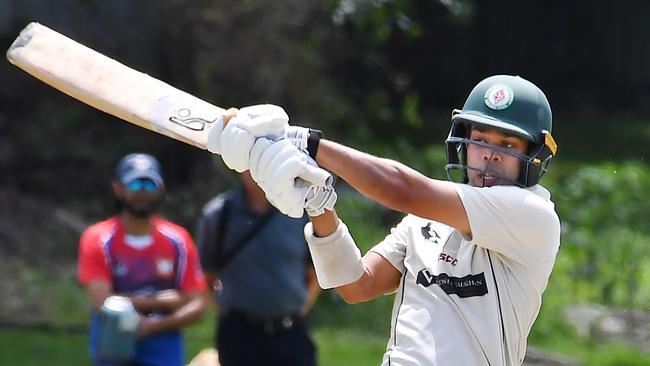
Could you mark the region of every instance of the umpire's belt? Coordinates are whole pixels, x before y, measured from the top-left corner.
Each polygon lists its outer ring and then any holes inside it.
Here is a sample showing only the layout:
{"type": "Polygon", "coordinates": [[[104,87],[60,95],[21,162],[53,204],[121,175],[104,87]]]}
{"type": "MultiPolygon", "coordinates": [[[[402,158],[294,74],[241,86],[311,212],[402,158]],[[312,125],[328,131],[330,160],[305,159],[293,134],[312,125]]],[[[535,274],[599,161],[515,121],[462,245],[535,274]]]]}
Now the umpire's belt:
{"type": "Polygon", "coordinates": [[[228,318],[240,321],[250,326],[264,330],[268,334],[276,334],[284,331],[288,331],[299,324],[301,324],[303,320],[301,316],[297,314],[293,314],[285,316],[268,319],[263,319],[239,310],[231,310],[223,316],[228,318]]]}

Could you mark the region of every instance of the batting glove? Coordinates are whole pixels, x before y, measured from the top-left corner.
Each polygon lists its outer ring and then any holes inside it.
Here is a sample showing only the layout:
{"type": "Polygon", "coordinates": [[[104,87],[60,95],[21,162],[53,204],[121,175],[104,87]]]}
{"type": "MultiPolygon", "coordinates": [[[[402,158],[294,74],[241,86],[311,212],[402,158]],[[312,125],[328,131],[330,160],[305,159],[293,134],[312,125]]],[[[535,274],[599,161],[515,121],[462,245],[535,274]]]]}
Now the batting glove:
{"type": "Polygon", "coordinates": [[[326,208],[332,210],[336,201],[336,195],[330,181],[323,185],[311,184],[297,177],[308,175],[310,170],[320,170],[309,156],[297,149],[290,140],[286,139],[275,142],[260,137],[252,148],[250,156],[250,170],[252,178],[264,191],[268,200],[281,212],[291,217],[297,218],[302,217],[305,209],[311,215],[321,215],[326,208]]]}
{"type": "Polygon", "coordinates": [[[322,136],[322,131],[298,126],[289,126],[286,131],[286,138],[290,140],[299,150],[307,154],[313,159],[315,160],[320,140],[322,136]]]}
{"type": "Polygon", "coordinates": [[[208,138],[208,150],[221,155],[224,162],[228,167],[240,173],[249,169],[248,164],[250,151],[256,139],[262,137],[273,140],[285,138],[289,118],[284,109],[278,106],[269,104],[264,104],[241,108],[225,128],[218,128],[219,121],[210,132],[208,138]]]}

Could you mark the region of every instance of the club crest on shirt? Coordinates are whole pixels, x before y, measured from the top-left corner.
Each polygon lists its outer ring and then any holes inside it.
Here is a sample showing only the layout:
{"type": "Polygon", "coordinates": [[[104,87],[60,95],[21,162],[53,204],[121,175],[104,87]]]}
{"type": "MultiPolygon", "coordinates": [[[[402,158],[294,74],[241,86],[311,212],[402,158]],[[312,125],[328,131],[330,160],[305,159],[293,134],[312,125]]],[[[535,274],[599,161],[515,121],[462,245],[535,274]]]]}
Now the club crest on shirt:
{"type": "Polygon", "coordinates": [[[425,225],[425,226],[421,228],[421,232],[425,240],[433,242],[434,244],[438,244],[439,242],[438,240],[441,238],[437,232],[432,228],[432,223],[430,222],[425,225]]]}
{"type": "Polygon", "coordinates": [[[160,277],[169,277],[173,275],[174,267],[174,265],[173,260],[169,259],[157,259],[156,262],[156,272],[159,278],[160,277]]]}

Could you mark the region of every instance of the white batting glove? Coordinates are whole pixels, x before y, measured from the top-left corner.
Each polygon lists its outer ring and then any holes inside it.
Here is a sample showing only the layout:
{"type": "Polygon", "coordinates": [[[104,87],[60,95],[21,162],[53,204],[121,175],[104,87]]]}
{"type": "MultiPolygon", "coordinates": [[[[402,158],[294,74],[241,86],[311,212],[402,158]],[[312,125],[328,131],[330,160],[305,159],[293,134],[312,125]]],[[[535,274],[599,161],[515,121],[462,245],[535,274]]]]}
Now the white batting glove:
{"type": "Polygon", "coordinates": [[[315,160],[318,148],[319,141],[322,136],[322,132],[318,130],[297,126],[289,126],[286,130],[286,138],[290,140],[299,150],[305,153],[315,160]]]}
{"type": "Polygon", "coordinates": [[[223,130],[214,128],[210,132],[208,138],[208,150],[221,155],[224,162],[228,167],[240,173],[248,169],[248,165],[250,150],[257,138],[264,137],[273,140],[285,138],[289,118],[284,109],[278,106],[269,104],[265,104],[241,108],[223,130]]]}
{"type": "Polygon", "coordinates": [[[324,186],[313,185],[297,178],[309,169],[316,169],[316,163],[308,156],[299,150],[287,139],[275,142],[260,137],[252,148],[250,156],[250,171],[252,177],[264,191],[268,200],[281,212],[291,217],[297,218],[302,217],[305,208],[310,215],[320,215],[327,209],[332,210],[336,201],[336,194],[331,184],[324,186]]]}
{"type": "Polygon", "coordinates": [[[333,211],[337,199],[337,195],[332,185],[322,186],[311,185],[307,194],[304,208],[308,215],[312,217],[322,215],[326,210],[333,211]]]}

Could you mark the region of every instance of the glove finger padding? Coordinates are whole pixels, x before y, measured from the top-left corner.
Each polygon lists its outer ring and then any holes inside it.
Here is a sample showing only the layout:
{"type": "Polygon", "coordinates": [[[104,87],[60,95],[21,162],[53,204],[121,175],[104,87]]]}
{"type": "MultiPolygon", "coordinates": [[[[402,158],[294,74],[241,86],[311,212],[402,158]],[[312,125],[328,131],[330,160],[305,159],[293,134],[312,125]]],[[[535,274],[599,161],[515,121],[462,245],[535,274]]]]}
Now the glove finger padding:
{"type": "Polygon", "coordinates": [[[292,186],[296,178],[304,171],[307,164],[305,160],[306,155],[299,151],[292,143],[287,140],[277,141],[278,149],[273,151],[272,159],[268,162],[267,175],[272,180],[265,182],[270,185],[269,189],[276,193],[282,193],[288,186],[292,186]],[[280,188],[286,188],[283,190],[280,188]]]}
{"type": "Polygon", "coordinates": [[[268,200],[283,213],[291,217],[298,218],[303,216],[305,199],[308,189],[308,185],[298,184],[304,181],[296,179],[308,164],[306,160],[306,155],[297,150],[295,146],[288,140],[282,140],[275,143],[261,137],[255,144],[251,151],[251,175],[256,182],[264,191],[268,200]]]}
{"type": "Polygon", "coordinates": [[[235,117],[235,121],[239,121],[242,128],[250,132],[257,137],[266,137],[275,140],[286,137],[286,129],[288,125],[289,118],[284,109],[278,106],[270,104],[265,104],[241,108],[235,117]]]}
{"type": "Polygon", "coordinates": [[[337,199],[337,195],[332,185],[324,186],[326,187],[311,185],[305,199],[305,209],[310,217],[318,216],[323,214],[325,210],[333,210],[337,199]]]}
{"type": "Polygon", "coordinates": [[[265,138],[259,138],[254,144],[250,154],[250,162],[249,160],[251,175],[253,179],[260,186],[264,185],[269,178],[269,171],[270,173],[269,165],[273,158],[282,150],[284,145],[279,142],[275,143],[265,138]]]}
{"type": "Polygon", "coordinates": [[[269,182],[266,183],[267,189],[275,194],[288,194],[295,195],[300,191],[300,197],[296,196],[296,200],[302,205],[307,194],[308,186],[301,184],[305,181],[295,179],[304,171],[305,171],[307,163],[300,157],[292,156],[281,160],[276,166],[275,164],[272,170],[273,174],[269,182]]]}
{"type": "Polygon", "coordinates": [[[215,121],[208,134],[206,146],[208,151],[215,154],[221,154],[221,135],[223,130],[224,116],[222,115],[215,121]]]}
{"type": "Polygon", "coordinates": [[[239,127],[238,123],[229,123],[225,128],[221,135],[221,155],[224,162],[228,167],[240,173],[249,169],[249,159],[250,153],[255,141],[255,137],[248,131],[239,127]]]}
{"type": "Polygon", "coordinates": [[[286,195],[282,195],[280,196],[267,196],[268,201],[281,212],[286,215],[293,218],[299,218],[303,217],[304,213],[304,209],[302,205],[298,205],[291,201],[288,201],[286,195]]]}

